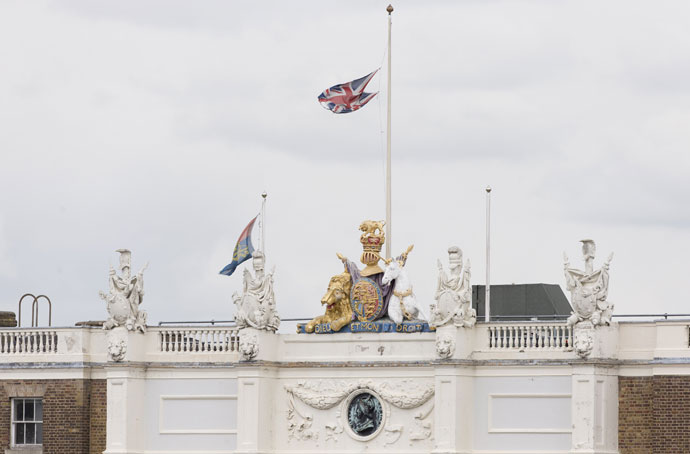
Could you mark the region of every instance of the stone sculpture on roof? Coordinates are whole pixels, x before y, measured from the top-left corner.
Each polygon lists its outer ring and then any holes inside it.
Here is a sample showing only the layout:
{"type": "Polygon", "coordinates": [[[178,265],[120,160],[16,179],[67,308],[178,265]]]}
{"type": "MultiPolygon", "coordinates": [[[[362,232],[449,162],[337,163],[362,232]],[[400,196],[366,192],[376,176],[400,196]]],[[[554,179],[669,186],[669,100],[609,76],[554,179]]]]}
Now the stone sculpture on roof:
{"type": "Polygon", "coordinates": [[[451,323],[459,327],[473,327],[476,322],[476,312],[472,307],[472,298],[470,281],[471,275],[469,258],[463,267],[463,254],[461,249],[455,245],[448,249],[450,270],[447,275],[440,260],[438,262],[439,273],[435,297],[436,303],[432,305],[432,313],[430,324],[435,327],[440,327],[451,323]]]}
{"type": "Polygon", "coordinates": [[[608,300],[609,272],[610,263],[613,257],[612,252],[599,270],[594,270],[593,263],[596,252],[596,245],[592,239],[581,240],[583,256],[585,267],[584,271],[571,267],[567,256],[564,252],[564,271],[566,282],[566,287],[571,293],[571,303],[574,310],[566,323],[574,328],[574,348],[578,355],[584,358],[588,357],[592,351],[594,346],[595,327],[610,325],[614,306],[608,300]]]}
{"type": "Polygon", "coordinates": [[[131,276],[131,251],[124,249],[116,250],[120,255],[120,263],[119,268],[122,274],[118,275],[113,267],[110,268],[108,281],[110,286],[108,294],[100,290],[99,295],[106,303],[109,317],[102,327],[107,330],[119,326],[124,326],[129,331],[146,331],[146,312],[139,309],[143,301],[144,291],[143,273],[147,267],[148,263],[134,276],[131,276]]]}
{"type": "Polygon", "coordinates": [[[594,325],[610,325],[614,305],[607,301],[608,293],[610,263],[613,257],[613,253],[610,254],[607,260],[600,269],[594,271],[593,266],[596,250],[596,245],[592,239],[581,240],[582,244],[583,258],[585,262],[585,271],[571,267],[568,258],[564,252],[564,269],[567,290],[571,292],[571,300],[574,311],[567,321],[571,326],[582,321],[589,320],[594,325]]]}
{"type": "Polygon", "coordinates": [[[275,267],[270,273],[264,273],[265,258],[263,252],[259,250],[253,253],[252,260],[255,276],[252,276],[249,270],[245,269],[243,275],[243,291],[241,295],[237,292],[232,294],[233,301],[237,308],[235,318],[238,328],[244,328],[248,327],[275,332],[280,324],[280,318],[277,312],[273,287],[275,267]]]}

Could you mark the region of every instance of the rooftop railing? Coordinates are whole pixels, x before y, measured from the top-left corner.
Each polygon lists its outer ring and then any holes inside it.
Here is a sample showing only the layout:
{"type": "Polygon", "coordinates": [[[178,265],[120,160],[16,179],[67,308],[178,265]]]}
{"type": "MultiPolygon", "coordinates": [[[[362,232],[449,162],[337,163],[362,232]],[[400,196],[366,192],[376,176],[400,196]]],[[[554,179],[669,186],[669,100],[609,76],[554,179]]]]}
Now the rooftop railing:
{"type": "Polygon", "coordinates": [[[515,350],[519,351],[532,350],[556,350],[567,351],[572,349],[573,340],[572,339],[573,335],[572,328],[563,323],[541,323],[537,324],[527,322],[523,323],[499,324],[495,325],[487,324],[488,332],[488,348],[491,350],[515,350]]]}
{"type": "Polygon", "coordinates": [[[232,327],[212,327],[196,328],[181,327],[177,328],[158,328],[160,352],[169,353],[180,353],[184,352],[195,353],[215,353],[234,352],[238,351],[239,343],[239,329],[232,327]]]}
{"type": "Polygon", "coordinates": [[[4,331],[0,331],[0,354],[4,355],[21,354],[46,354],[58,352],[58,335],[57,331],[50,329],[41,329],[34,328],[32,329],[16,329],[4,331]]]}

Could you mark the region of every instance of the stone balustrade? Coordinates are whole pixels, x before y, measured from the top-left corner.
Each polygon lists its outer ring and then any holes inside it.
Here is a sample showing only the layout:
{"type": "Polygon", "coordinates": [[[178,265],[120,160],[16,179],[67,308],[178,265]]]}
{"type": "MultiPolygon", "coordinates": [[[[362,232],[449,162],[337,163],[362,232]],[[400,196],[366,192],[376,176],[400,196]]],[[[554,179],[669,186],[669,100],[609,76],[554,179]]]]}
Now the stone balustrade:
{"type": "Polygon", "coordinates": [[[160,352],[173,353],[193,352],[210,353],[216,352],[220,353],[229,352],[237,352],[239,344],[239,329],[232,327],[214,327],[192,328],[184,327],[182,328],[158,328],[160,352]]]}
{"type": "Polygon", "coordinates": [[[486,325],[488,336],[488,350],[513,350],[517,351],[536,350],[553,350],[568,351],[572,350],[573,340],[573,329],[565,323],[512,322],[486,325]]]}
{"type": "Polygon", "coordinates": [[[0,355],[12,355],[49,354],[58,352],[58,332],[51,329],[31,328],[33,329],[11,329],[0,331],[0,355]]]}
{"type": "MultiPolygon", "coordinates": [[[[268,335],[259,342],[260,351],[271,361],[329,362],[337,358],[350,361],[418,361],[437,359],[435,346],[436,332],[423,333],[344,333],[312,335],[296,334],[268,335]]],[[[458,329],[457,349],[466,350],[466,355],[478,360],[507,359],[553,359],[566,360],[578,358],[573,349],[573,329],[562,322],[547,321],[478,323],[474,328],[458,329]]],[[[108,331],[93,327],[47,327],[43,328],[0,328],[0,363],[13,364],[48,361],[56,363],[87,362],[96,364],[107,362],[108,331]]],[[[137,333],[130,336],[138,342],[130,347],[130,353],[136,354],[136,361],[170,363],[239,362],[239,331],[236,327],[220,326],[150,326],[145,334],[137,333]]],[[[690,321],[680,320],[658,320],[615,323],[617,345],[611,344],[612,355],[623,360],[646,360],[685,357],[690,349],[690,321]]]]}

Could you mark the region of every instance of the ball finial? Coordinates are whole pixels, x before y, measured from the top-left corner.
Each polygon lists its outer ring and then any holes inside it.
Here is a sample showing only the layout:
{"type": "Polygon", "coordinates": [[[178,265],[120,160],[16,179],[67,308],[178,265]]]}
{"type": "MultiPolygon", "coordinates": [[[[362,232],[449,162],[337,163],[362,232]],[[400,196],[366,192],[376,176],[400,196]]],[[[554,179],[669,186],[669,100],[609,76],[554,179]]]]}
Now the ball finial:
{"type": "Polygon", "coordinates": [[[493,189],[489,186],[487,186],[485,190],[486,190],[487,193],[490,193],[492,190],[493,189]]]}
{"type": "Polygon", "coordinates": [[[389,15],[394,11],[394,9],[390,3],[387,8],[386,7],[386,11],[390,14],[389,15]]]}
{"type": "Polygon", "coordinates": [[[267,194],[265,191],[261,194],[262,198],[266,199],[267,198],[267,194]]]}

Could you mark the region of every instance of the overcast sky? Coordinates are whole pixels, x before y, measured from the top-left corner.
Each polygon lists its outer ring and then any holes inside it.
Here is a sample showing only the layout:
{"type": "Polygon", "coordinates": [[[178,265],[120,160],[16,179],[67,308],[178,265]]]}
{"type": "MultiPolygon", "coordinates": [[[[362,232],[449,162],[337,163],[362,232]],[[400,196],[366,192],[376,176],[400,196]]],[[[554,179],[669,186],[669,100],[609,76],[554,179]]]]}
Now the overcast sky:
{"type": "MultiPolygon", "coordinates": [[[[281,317],[310,317],[322,313],[320,299],[331,276],[342,271],[336,250],[357,261],[361,252],[357,227],[363,219],[384,219],[386,1],[83,1],[2,1],[0,10],[0,310],[16,310],[19,297],[27,292],[48,294],[53,302],[53,326],[107,317],[97,291],[107,289],[108,267],[118,262],[117,248],[131,248],[135,271],[146,262],[144,307],[152,325],[161,320],[232,319],[231,292],[241,289],[241,269],[229,278],[217,273],[229,262],[239,233],[260,208],[261,191],[268,191],[266,238],[267,267],[276,266],[275,296],[281,317]],[[364,76],[383,64],[384,68],[368,89],[383,92],[359,112],[334,116],[319,105],[315,97],[329,86],[364,76]]],[[[485,186],[492,185],[492,283],[557,283],[563,285],[562,252],[567,251],[573,265],[582,266],[579,239],[593,238],[597,243],[596,267],[614,250],[609,297],[618,313],[689,312],[690,202],[690,4],[686,1],[396,1],[393,19],[393,252],[415,243],[407,267],[419,301],[432,303],[439,257],[447,264],[447,247],[458,244],[472,261],[473,284],[485,283],[485,186]]]]}

